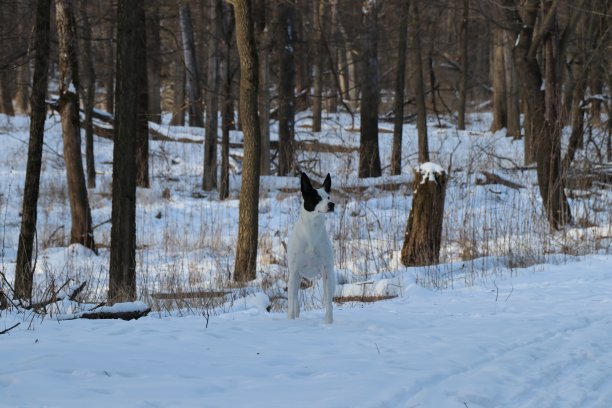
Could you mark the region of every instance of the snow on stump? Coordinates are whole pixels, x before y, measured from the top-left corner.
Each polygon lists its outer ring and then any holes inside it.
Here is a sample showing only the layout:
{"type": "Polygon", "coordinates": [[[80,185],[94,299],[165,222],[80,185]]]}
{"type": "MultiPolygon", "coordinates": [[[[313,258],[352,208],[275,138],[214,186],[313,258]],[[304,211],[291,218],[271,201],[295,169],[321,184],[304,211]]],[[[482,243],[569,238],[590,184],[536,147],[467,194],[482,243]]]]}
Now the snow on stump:
{"type": "Polygon", "coordinates": [[[413,191],[413,201],[407,224],[404,242],[401,253],[401,262],[406,266],[424,266],[438,263],[442,231],[444,209],[445,193],[447,182],[447,174],[441,166],[434,163],[429,162],[421,164],[414,172],[413,191]]]}

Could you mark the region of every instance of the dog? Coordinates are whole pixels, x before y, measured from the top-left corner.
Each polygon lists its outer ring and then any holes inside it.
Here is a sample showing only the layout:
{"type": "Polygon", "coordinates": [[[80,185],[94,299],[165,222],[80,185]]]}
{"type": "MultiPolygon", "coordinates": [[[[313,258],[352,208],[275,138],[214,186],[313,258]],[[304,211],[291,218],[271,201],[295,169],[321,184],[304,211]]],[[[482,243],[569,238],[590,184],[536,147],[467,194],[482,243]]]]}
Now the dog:
{"type": "Polygon", "coordinates": [[[301,190],[303,201],[299,218],[289,238],[287,252],[289,270],[288,291],[288,319],[294,319],[299,317],[300,310],[299,299],[299,290],[302,277],[313,279],[321,275],[323,280],[325,307],[326,305],[325,322],[331,324],[333,320],[333,306],[332,301],[335,293],[336,283],[335,274],[333,266],[333,248],[325,224],[325,214],[334,211],[335,204],[330,200],[331,182],[331,177],[328,173],[320,189],[314,189],[307,174],[301,173],[301,190]]]}

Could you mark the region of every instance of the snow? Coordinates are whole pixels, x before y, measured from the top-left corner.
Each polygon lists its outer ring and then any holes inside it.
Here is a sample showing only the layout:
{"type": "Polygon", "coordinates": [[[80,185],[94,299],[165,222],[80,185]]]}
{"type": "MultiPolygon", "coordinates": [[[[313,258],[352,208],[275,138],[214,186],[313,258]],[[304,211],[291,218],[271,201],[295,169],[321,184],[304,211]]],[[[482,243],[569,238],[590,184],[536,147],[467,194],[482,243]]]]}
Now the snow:
{"type": "MultiPolygon", "coordinates": [[[[152,189],[137,189],[137,280],[139,301],[108,307],[125,311],[152,309],[149,315],[133,321],[77,319],[87,308],[66,299],[78,284],[87,280],[83,295],[92,306],[106,299],[108,280],[111,203],[112,141],[95,138],[97,187],[89,190],[95,241],[100,244],[99,257],[80,245],[68,245],[70,224],[59,116],[47,118],[37,231],[36,298],[41,300],[50,281],[58,288],[70,277],[71,281],[59,295],[62,300],[43,317],[30,312],[0,311],[0,332],[21,323],[0,337],[0,407],[277,407],[612,407],[612,319],[611,190],[572,191],[570,204],[575,217],[585,222],[552,234],[542,216],[535,169],[522,168],[523,143],[488,130],[491,117],[486,113],[471,114],[467,131],[456,131],[451,120],[443,118],[443,127],[429,126],[430,162],[419,167],[428,180],[433,173],[449,169],[441,264],[427,267],[405,267],[398,261],[411,201],[412,168],[418,167],[416,126],[405,124],[401,176],[388,175],[393,134],[387,129],[379,134],[384,177],[358,180],[359,116],[326,115],[320,136],[309,132],[310,112],[296,114],[296,140],[319,139],[330,145],[355,148],[354,153],[298,152],[298,159],[318,183],[330,172],[336,212],[326,218],[334,248],[338,284],[333,326],[324,324],[320,280],[300,293],[304,308],[299,319],[286,320],[285,240],[300,211],[299,177],[261,177],[260,234],[257,280],[244,288],[228,285],[235,253],[242,151],[231,147],[230,200],[219,201],[215,193],[200,190],[204,133],[202,129],[169,126],[167,116],[161,125],[150,125],[169,139],[150,141],[152,189]],[[159,292],[197,292],[217,289],[230,293],[211,304],[163,304],[149,295],[159,292]],[[527,186],[519,191],[496,185],[478,186],[473,182],[481,170],[493,171],[527,186]],[[362,304],[350,298],[384,297],[388,300],[362,304]]],[[[29,120],[0,116],[0,213],[3,219],[0,272],[13,282],[27,150],[29,120]]],[[[232,131],[231,142],[241,143],[242,133],[232,131]]],[[[593,140],[587,147],[602,142],[594,127],[593,140]]],[[[277,123],[272,123],[272,139],[277,139],[277,123]]],[[[597,156],[587,149],[577,156],[597,156]]]]}
{"type": "Polygon", "coordinates": [[[324,325],[321,310],[305,312],[298,320],[288,321],[283,313],[270,313],[255,307],[206,318],[202,316],[162,317],[155,314],[135,321],[33,321],[33,330],[17,328],[1,338],[0,407],[81,407],[86,400],[88,406],[238,407],[259,406],[397,407],[402,406],[444,407],[497,407],[501,406],[542,407],[608,407],[612,402],[612,339],[611,335],[612,278],[611,259],[605,256],[593,256],[559,265],[546,265],[540,272],[521,270],[513,277],[489,284],[438,292],[412,284],[405,287],[403,297],[373,304],[336,306],[334,325],[324,325]]]}
{"type": "Polygon", "coordinates": [[[421,184],[423,184],[427,181],[436,182],[435,176],[436,174],[440,175],[445,173],[444,169],[438,164],[430,162],[426,162],[419,165],[417,172],[422,175],[422,179],[421,184]]]}

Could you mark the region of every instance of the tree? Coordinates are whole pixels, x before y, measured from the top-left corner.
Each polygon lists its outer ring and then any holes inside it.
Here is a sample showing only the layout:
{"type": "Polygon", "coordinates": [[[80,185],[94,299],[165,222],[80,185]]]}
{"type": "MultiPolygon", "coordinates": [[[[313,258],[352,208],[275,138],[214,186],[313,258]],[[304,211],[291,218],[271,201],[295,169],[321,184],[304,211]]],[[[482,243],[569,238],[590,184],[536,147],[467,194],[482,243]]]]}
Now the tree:
{"type": "Polygon", "coordinates": [[[220,49],[219,45],[221,34],[220,26],[218,16],[221,9],[221,5],[219,0],[208,0],[209,18],[209,31],[207,44],[208,50],[208,67],[206,101],[206,130],[204,150],[204,158],[203,189],[207,191],[213,190],[217,183],[217,150],[219,93],[220,59],[220,49]]]}
{"type": "Polygon", "coordinates": [[[256,267],[258,232],[258,217],[260,158],[260,128],[257,108],[258,72],[258,59],[254,33],[252,6],[250,0],[231,0],[235,15],[236,39],[240,60],[240,107],[244,137],[244,157],[239,212],[239,226],[234,274],[234,281],[245,282],[256,278],[256,267]]]}
{"type": "Polygon", "coordinates": [[[295,169],[294,156],[294,140],[295,108],[294,104],[295,98],[295,50],[296,44],[295,9],[295,5],[287,1],[281,1],[278,6],[278,15],[277,24],[278,32],[277,37],[279,38],[278,45],[279,54],[278,115],[279,128],[278,132],[279,144],[279,158],[278,175],[283,176],[287,175],[295,169]]]}
{"type": "Polygon", "coordinates": [[[463,0],[463,12],[461,24],[461,68],[460,91],[460,96],[458,114],[458,123],[457,128],[460,130],[465,130],[465,119],[466,109],[467,91],[468,69],[468,32],[469,10],[469,0],[463,0]]]}
{"type": "Polygon", "coordinates": [[[149,120],[156,123],[161,123],[161,89],[162,85],[161,76],[162,59],[161,50],[159,0],[150,0],[149,6],[146,10],[146,16],[147,22],[146,26],[147,30],[146,34],[147,40],[147,69],[149,93],[148,97],[149,103],[148,111],[149,113],[149,120]]]}
{"type": "Polygon", "coordinates": [[[381,176],[381,169],[378,140],[378,105],[380,94],[377,48],[377,34],[378,2],[374,0],[364,0],[362,7],[363,17],[365,21],[365,37],[363,54],[363,77],[362,84],[361,117],[359,171],[360,178],[381,176]]]}
{"type": "Polygon", "coordinates": [[[544,207],[551,228],[558,229],[571,222],[571,212],[564,190],[564,184],[561,175],[560,154],[561,150],[559,116],[560,77],[559,66],[562,57],[559,53],[559,38],[556,8],[559,2],[548,0],[530,0],[519,4],[518,1],[504,0],[501,10],[514,41],[513,59],[515,64],[529,116],[525,131],[533,143],[537,168],[538,184],[544,207]],[[541,51],[545,62],[544,73],[537,56],[541,51]],[[536,25],[539,13],[542,17],[540,24],[536,25]],[[544,90],[542,87],[543,79],[545,84],[544,90]]]}
{"type": "Polygon", "coordinates": [[[326,28],[326,2],[323,0],[313,0],[313,10],[315,10],[314,22],[315,28],[315,45],[314,49],[315,55],[313,59],[313,94],[312,109],[313,115],[312,132],[321,132],[322,107],[323,93],[323,72],[325,65],[324,45],[326,28]]]}
{"type": "Polygon", "coordinates": [[[222,68],[220,73],[221,81],[219,81],[223,84],[222,119],[221,168],[221,178],[218,187],[219,195],[220,199],[225,199],[229,197],[229,138],[230,130],[234,128],[234,106],[232,92],[232,85],[233,69],[231,61],[232,59],[232,44],[234,24],[234,14],[232,9],[222,2],[222,12],[220,17],[222,21],[223,56],[222,63],[222,68]]]}
{"type": "Polygon", "coordinates": [[[403,136],[404,108],[405,75],[406,65],[407,28],[409,9],[408,0],[401,0],[399,32],[398,35],[398,55],[395,84],[394,107],[394,119],[393,142],[391,160],[391,174],[396,175],[401,174],[402,136],[403,136]]]}
{"type": "Polygon", "coordinates": [[[112,212],[111,243],[108,298],[112,302],[131,300],[136,299],[136,196],[137,166],[136,162],[138,138],[133,136],[142,131],[142,123],[146,123],[148,102],[147,97],[147,79],[144,0],[120,0],[118,4],[117,61],[115,133],[113,155],[112,212]]]}
{"type": "Polygon", "coordinates": [[[261,133],[261,159],[260,163],[262,175],[269,175],[271,171],[270,140],[270,119],[271,99],[270,84],[271,86],[270,69],[270,62],[271,34],[269,29],[270,23],[270,13],[267,6],[268,0],[259,0],[255,5],[256,15],[255,22],[259,44],[258,52],[259,54],[259,95],[258,99],[261,133]]]}
{"type": "Polygon", "coordinates": [[[87,184],[88,188],[95,188],[96,182],[94,147],[93,113],[95,102],[95,85],[96,79],[92,51],[91,47],[92,35],[91,26],[87,12],[85,2],[80,2],[79,6],[79,10],[81,26],[81,39],[80,43],[81,49],[79,62],[82,74],[80,77],[83,84],[82,100],[83,108],[85,112],[85,127],[87,184]]]}
{"type": "Polygon", "coordinates": [[[425,103],[425,96],[421,47],[420,26],[420,19],[417,1],[412,1],[411,13],[412,31],[411,35],[413,56],[412,64],[415,70],[413,87],[415,92],[415,100],[417,115],[418,147],[418,155],[419,163],[424,163],[429,161],[429,155],[427,129],[427,113],[425,103]]]}
{"type": "Polygon", "coordinates": [[[48,83],[50,35],[51,4],[46,0],[37,0],[34,33],[35,52],[33,86],[30,101],[31,111],[30,134],[23,201],[21,225],[17,253],[15,275],[15,297],[21,299],[30,299],[32,295],[33,277],[33,245],[36,234],[37,213],[44,134],[44,125],[46,117],[46,105],[45,101],[48,83]]]}
{"type": "Polygon", "coordinates": [[[200,77],[197,62],[194,36],[190,6],[184,2],[179,5],[179,17],[186,73],[186,84],[185,86],[188,103],[187,110],[188,108],[189,125],[196,127],[204,127],[201,103],[200,77]]]}
{"type": "Polygon", "coordinates": [[[71,0],[56,0],[56,15],[59,43],[59,67],[60,71],[59,86],[59,108],[61,119],[64,149],[64,159],[66,168],[71,216],[71,235],[70,242],[82,244],[97,253],[94,240],[91,215],[81,156],[81,146],[79,108],[79,92],[80,86],[78,72],[76,23],[71,0]]]}

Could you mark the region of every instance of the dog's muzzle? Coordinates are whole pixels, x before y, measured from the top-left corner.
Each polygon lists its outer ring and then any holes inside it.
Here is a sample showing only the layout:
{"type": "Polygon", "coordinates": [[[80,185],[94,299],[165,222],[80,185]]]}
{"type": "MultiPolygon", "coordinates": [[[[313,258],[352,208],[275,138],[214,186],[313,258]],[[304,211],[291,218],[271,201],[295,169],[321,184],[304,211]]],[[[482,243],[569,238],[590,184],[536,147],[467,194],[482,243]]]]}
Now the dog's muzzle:
{"type": "Polygon", "coordinates": [[[328,212],[334,212],[335,205],[336,204],[332,202],[328,202],[328,212]]]}

